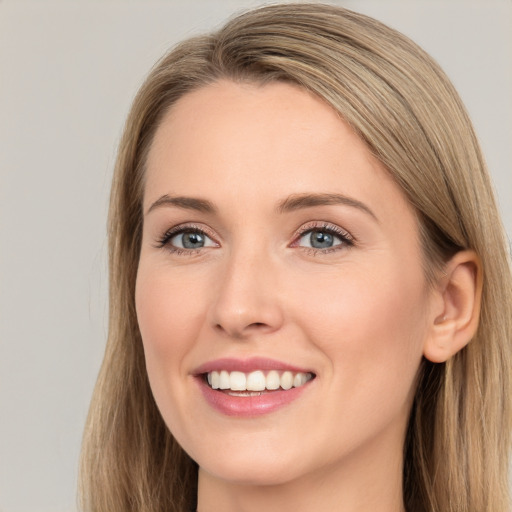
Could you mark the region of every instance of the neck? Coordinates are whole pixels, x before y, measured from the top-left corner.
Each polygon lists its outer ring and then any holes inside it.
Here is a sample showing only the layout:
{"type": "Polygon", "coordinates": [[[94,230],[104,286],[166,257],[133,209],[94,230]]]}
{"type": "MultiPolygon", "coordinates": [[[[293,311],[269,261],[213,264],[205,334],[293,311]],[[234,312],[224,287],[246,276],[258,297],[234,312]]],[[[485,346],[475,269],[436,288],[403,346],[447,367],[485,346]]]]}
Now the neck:
{"type": "Polygon", "coordinates": [[[394,449],[394,453],[376,453],[374,447],[367,447],[366,453],[355,453],[345,458],[342,464],[322,467],[310,473],[286,482],[271,484],[265,482],[261,484],[236,482],[223,480],[202,469],[199,470],[198,505],[198,512],[214,512],[220,510],[224,512],[257,512],[278,510],[282,512],[304,512],[314,510],[325,510],[342,512],[404,512],[402,485],[402,452],[394,449]]]}

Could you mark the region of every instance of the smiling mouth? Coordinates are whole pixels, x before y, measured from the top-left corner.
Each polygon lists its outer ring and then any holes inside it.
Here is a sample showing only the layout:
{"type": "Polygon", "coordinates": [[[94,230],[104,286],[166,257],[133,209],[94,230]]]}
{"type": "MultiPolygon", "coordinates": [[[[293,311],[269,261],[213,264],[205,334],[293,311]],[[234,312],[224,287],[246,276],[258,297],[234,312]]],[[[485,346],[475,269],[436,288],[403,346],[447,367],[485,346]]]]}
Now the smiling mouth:
{"type": "Polygon", "coordinates": [[[276,391],[285,391],[303,386],[315,377],[314,373],[306,372],[281,371],[273,370],[266,372],[262,370],[258,370],[247,373],[239,371],[233,371],[221,370],[219,371],[214,371],[203,374],[204,379],[211,389],[226,393],[232,396],[259,396],[266,393],[276,391]]]}

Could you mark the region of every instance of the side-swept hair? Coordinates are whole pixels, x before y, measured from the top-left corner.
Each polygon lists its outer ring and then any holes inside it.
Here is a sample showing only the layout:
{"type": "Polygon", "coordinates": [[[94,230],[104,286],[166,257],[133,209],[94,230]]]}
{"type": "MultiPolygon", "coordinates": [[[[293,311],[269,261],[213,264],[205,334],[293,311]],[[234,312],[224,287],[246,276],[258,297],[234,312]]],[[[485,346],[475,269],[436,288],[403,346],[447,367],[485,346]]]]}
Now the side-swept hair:
{"type": "Polygon", "coordinates": [[[508,475],[511,423],[510,399],[511,395],[512,281],[508,248],[485,164],[468,115],[450,81],[431,58],[408,38],[371,18],[338,7],[301,3],[268,6],[239,15],[215,33],[183,42],[156,64],[135,98],[119,148],[112,189],[109,222],[110,252],[110,322],[106,353],[94,394],[84,436],[81,473],[82,507],[90,512],[182,512],[194,508],[197,489],[197,465],[186,455],[165,426],[150,392],[134,304],[134,292],[141,240],[145,160],[154,135],[166,111],[186,93],[221,79],[262,83],[282,80],[307,89],[331,105],[362,139],[392,175],[417,213],[422,244],[425,275],[432,284],[448,259],[460,249],[474,249],[482,262],[484,281],[479,329],[469,345],[444,364],[422,363],[404,447],[404,498],[407,512],[509,512],[508,475]]]}

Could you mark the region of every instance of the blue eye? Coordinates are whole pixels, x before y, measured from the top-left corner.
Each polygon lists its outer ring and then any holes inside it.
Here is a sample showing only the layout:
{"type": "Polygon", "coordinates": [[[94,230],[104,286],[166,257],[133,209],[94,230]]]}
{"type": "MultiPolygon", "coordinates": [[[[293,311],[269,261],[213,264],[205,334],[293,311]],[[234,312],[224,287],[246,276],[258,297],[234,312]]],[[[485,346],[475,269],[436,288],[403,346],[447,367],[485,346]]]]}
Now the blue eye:
{"type": "Polygon", "coordinates": [[[204,247],[205,243],[205,235],[199,232],[194,232],[190,231],[188,232],[183,232],[176,234],[169,239],[169,242],[172,246],[184,249],[196,249],[204,247]]]}
{"type": "Polygon", "coordinates": [[[218,244],[202,230],[194,227],[174,228],[165,233],[159,241],[157,247],[163,248],[164,247],[172,252],[187,252],[209,247],[218,247],[218,244]]]}
{"type": "Polygon", "coordinates": [[[308,241],[311,247],[321,249],[329,248],[337,245],[335,242],[335,237],[331,233],[327,233],[322,231],[312,231],[309,235],[308,241]]]}
{"type": "Polygon", "coordinates": [[[352,246],[353,244],[352,239],[348,233],[342,232],[338,232],[339,228],[335,229],[330,227],[316,227],[303,232],[299,239],[297,245],[303,247],[319,250],[327,250],[335,248],[338,246],[352,246]]]}
{"type": "Polygon", "coordinates": [[[205,233],[198,231],[190,231],[183,231],[179,233],[173,235],[169,240],[169,244],[176,248],[185,249],[199,249],[205,247],[211,247],[216,245],[205,233]]]}

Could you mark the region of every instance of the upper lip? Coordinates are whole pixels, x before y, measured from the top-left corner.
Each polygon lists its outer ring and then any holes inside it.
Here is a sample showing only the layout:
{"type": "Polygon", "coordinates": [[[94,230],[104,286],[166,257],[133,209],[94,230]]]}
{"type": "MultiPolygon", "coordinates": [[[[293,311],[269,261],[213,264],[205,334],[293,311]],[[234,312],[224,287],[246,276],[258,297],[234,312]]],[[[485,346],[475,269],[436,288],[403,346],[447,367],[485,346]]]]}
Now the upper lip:
{"type": "Polygon", "coordinates": [[[210,361],[203,364],[196,368],[193,373],[197,375],[223,370],[230,371],[240,371],[246,373],[258,370],[268,371],[272,370],[291,371],[296,373],[300,372],[305,373],[315,373],[310,370],[277,360],[263,357],[252,357],[247,359],[227,358],[222,358],[210,361]]]}

